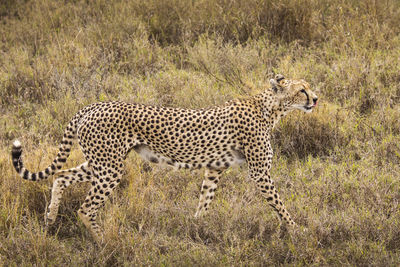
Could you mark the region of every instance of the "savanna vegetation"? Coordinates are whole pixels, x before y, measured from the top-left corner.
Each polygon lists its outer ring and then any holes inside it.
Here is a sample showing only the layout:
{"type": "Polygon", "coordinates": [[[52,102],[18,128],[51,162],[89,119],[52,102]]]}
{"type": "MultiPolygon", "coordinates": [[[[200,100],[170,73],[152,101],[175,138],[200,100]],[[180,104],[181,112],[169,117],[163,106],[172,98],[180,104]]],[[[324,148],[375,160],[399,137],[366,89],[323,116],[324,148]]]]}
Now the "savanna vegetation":
{"type": "MultiPolygon", "coordinates": [[[[164,0],[94,1],[72,0],[2,0],[0,7],[0,265],[9,266],[191,266],[315,265],[330,266],[400,266],[400,2],[396,0],[164,0]],[[290,235],[280,230],[279,221],[248,179],[246,167],[229,169],[223,177],[210,213],[200,220],[194,218],[203,171],[172,171],[145,164],[133,152],[126,160],[127,170],[124,180],[103,209],[99,219],[107,241],[103,247],[96,246],[76,213],[89,187],[80,185],[69,188],[64,195],[56,224],[48,229],[44,225],[44,213],[49,202],[52,179],[37,183],[23,181],[12,167],[10,152],[12,141],[19,137],[23,145],[26,166],[35,171],[45,168],[56,154],[65,126],[76,111],[88,104],[98,101],[118,100],[176,107],[199,108],[221,104],[230,99],[257,94],[275,73],[307,80],[320,97],[320,104],[311,115],[295,111],[279,123],[274,132],[274,159],[272,174],[285,204],[300,228],[290,235]]],[[[84,161],[77,144],[66,164],[70,168],[84,161]]]]}

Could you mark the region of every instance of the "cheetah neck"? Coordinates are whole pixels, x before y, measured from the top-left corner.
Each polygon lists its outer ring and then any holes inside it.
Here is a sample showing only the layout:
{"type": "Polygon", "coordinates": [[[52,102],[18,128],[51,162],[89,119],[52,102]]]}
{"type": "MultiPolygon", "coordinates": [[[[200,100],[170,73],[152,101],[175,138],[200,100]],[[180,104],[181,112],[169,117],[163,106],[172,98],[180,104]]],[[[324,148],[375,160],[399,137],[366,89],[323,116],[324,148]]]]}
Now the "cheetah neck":
{"type": "Polygon", "coordinates": [[[261,107],[262,117],[267,120],[271,122],[270,124],[273,128],[279,121],[282,118],[290,111],[286,105],[284,104],[287,102],[285,98],[280,98],[275,95],[272,91],[267,91],[265,92],[260,94],[254,97],[257,102],[261,104],[258,105],[261,107]]]}

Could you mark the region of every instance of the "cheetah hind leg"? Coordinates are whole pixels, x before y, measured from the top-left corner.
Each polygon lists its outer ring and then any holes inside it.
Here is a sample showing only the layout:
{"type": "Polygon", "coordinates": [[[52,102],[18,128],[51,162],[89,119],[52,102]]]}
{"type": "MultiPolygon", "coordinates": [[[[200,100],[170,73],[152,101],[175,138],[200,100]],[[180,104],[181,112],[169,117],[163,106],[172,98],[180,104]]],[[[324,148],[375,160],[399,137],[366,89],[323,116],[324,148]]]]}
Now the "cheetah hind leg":
{"type": "Polygon", "coordinates": [[[89,192],[85,200],[85,201],[81,207],[78,211],[78,215],[82,222],[85,226],[90,232],[95,241],[99,244],[102,243],[102,236],[100,232],[101,231],[95,231],[94,228],[100,229],[99,228],[95,220],[97,215],[97,214],[91,215],[95,212],[93,212],[92,203],[93,197],[91,196],[95,196],[95,192],[96,184],[95,182],[92,182],[93,186],[91,187],[89,192]]]}
{"type": "Polygon", "coordinates": [[[122,175],[122,171],[113,169],[105,176],[98,176],[102,178],[100,179],[92,180],[92,185],[86,198],[80,209],[78,210],[78,214],[81,220],[85,226],[91,233],[93,237],[97,244],[103,243],[103,237],[100,226],[97,224],[96,220],[99,209],[103,206],[110,195],[115,188],[120,182],[122,175]],[[100,180],[109,182],[99,183],[100,180]]]}
{"type": "Polygon", "coordinates": [[[49,206],[48,211],[45,215],[45,220],[46,226],[52,225],[55,221],[57,216],[60,203],[64,190],[69,186],[75,183],[86,182],[91,181],[91,172],[88,167],[88,163],[86,162],[77,167],[66,170],[61,171],[56,179],[54,180],[52,190],[51,201],[49,206]]]}
{"type": "Polygon", "coordinates": [[[209,206],[212,201],[214,197],[217,186],[217,184],[220,178],[223,171],[221,170],[216,170],[206,169],[205,178],[202,185],[199,201],[198,207],[196,212],[195,215],[196,218],[207,212],[209,208],[209,206]]]}

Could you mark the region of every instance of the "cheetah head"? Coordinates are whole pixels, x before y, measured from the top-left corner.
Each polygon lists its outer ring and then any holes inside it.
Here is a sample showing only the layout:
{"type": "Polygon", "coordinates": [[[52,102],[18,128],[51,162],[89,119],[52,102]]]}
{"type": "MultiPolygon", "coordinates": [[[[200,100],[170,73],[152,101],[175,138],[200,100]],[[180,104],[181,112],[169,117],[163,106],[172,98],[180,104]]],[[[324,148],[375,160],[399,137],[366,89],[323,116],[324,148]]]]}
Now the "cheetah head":
{"type": "Polygon", "coordinates": [[[312,112],[313,108],[317,105],[318,98],[315,93],[311,91],[310,86],[306,81],[302,80],[287,80],[283,75],[279,74],[274,78],[270,80],[271,86],[273,91],[277,94],[280,101],[283,105],[285,109],[290,110],[298,109],[308,113],[312,112]]]}

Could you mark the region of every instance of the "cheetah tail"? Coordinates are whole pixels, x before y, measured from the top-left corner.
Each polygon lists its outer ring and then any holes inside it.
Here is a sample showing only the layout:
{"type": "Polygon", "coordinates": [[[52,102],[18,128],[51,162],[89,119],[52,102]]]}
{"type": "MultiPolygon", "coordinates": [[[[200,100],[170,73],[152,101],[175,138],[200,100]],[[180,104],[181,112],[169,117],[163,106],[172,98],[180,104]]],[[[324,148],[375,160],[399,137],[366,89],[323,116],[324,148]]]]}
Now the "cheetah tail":
{"type": "Polygon", "coordinates": [[[21,177],[26,180],[32,181],[36,181],[48,178],[49,176],[53,175],[59,171],[65,163],[69,155],[71,150],[72,142],[75,138],[76,132],[76,128],[72,122],[68,126],[64,134],[60,147],[59,151],[56,157],[50,165],[45,169],[41,171],[35,173],[31,172],[25,168],[22,159],[22,149],[21,144],[19,140],[14,141],[12,148],[12,162],[14,167],[21,177]]]}

